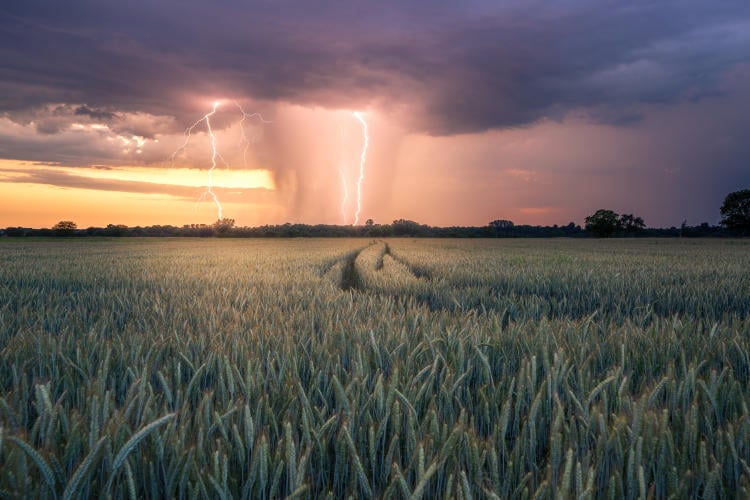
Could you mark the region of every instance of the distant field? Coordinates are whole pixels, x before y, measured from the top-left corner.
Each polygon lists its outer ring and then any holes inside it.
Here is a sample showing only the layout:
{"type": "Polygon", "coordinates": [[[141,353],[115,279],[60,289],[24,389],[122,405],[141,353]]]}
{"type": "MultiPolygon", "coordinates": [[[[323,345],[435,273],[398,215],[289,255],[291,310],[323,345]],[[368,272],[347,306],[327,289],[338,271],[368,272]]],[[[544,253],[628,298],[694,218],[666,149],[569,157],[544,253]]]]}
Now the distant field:
{"type": "Polygon", "coordinates": [[[0,239],[0,497],[218,498],[341,497],[432,498],[686,498],[750,498],[750,240],[591,240],[127,239],[46,240],[0,239]]]}

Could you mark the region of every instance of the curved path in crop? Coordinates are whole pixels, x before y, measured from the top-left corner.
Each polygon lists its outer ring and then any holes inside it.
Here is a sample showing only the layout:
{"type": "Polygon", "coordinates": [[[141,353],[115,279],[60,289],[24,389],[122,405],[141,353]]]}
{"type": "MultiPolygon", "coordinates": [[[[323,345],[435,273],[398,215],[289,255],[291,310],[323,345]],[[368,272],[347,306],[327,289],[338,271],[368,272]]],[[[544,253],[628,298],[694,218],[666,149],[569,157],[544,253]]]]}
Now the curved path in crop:
{"type": "MultiPolygon", "coordinates": [[[[360,275],[361,269],[368,269],[375,273],[385,273],[389,272],[388,266],[384,266],[384,261],[386,256],[401,265],[416,280],[431,281],[432,277],[429,272],[416,268],[409,262],[393,253],[388,243],[381,241],[375,241],[366,246],[343,255],[325,265],[321,275],[326,277],[330,280],[340,289],[344,291],[351,290],[364,293],[384,293],[376,286],[368,285],[366,280],[360,275]],[[378,254],[377,258],[373,258],[376,251],[378,254]]],[[[432,302],[423,300],[423,297],[414,297],[418,302],[432,302]]],[[[411,295],[408,291],[404,290],[405,294],[411,295]]]]}
{"type": "Polygon", "coordinates": [[[344,257],[343,269],[341,275],[339,286],[344,291],[353,289],[354,290],[359,290],[362,284],[357,272],[355,262],[362,250],[361,249],[344,257]]]}

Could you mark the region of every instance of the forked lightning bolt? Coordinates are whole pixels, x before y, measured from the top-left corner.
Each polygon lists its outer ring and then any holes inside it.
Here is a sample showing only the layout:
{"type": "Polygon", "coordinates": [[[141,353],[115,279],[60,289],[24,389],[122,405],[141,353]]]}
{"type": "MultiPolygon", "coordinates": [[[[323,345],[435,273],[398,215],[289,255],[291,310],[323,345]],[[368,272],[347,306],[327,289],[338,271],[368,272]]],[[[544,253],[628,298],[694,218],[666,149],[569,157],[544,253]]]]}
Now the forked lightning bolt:
{"type": "Polygon", "coordinates": [[[210,137],[211,145],[211,166],[208,173],[208,178],[206,191],[201,196],[202,199],[210,195],[217,207],[218,213],[218,220],[223,219],[223,208],[217,196],[213,191],[213,171],[216,166],[216,160],[219,156],[216,146],[216,138],[213,132],[209,118],[215,114],[220,104],[220,101],[215,101],[212,110],[206,114],[185,130],[185,142],[171,155],[171,162],[173,167],[176,156],[185,149],[188,145],[193,131],[201,122],[205,122],[207,131],[210,137]]]}
{"type": "Polygon", "coordinates": [[[264,119],[260,113],[255,113],[249,114],[245,112],[241,105],[237,101],[232,101],[242,114],[242,118],[239,123],[241,132],[240,146],[244,144],[243,155],[243,166],[247,167],[247,152],[251,142],[247,136],[244,126],[245,119],[258,118],[261,123],[272,123],[269,121],[264,119]]]}
{"type": "MultiPolygon", "coordinates": [[[[174,166],[175,158],[189,145],[193,130],[203,122],[205,122],[206,130],[210,137],[211,151],[211,165],[209,169],[206,190],[201,196],[199,201],[204,199],[209,195],[217,207],[218,215],[218,220],[223,220],[223,208],[219,199],[213,189],[213,172],[217,165],[217,159],[220,159],[226,166],[227,163],[217,149],[217,140],[212,128],[210,119],[217,111],[222,101],[215,101],[211,110],[185,130],[185,142],[172,154],[171,159],[172,166],[174,166]]],[[[244,143],[243,158],[245,167],[247,166],[246,159],[247,152],[250,142],[246,134],[244,126],[244,121],[249,118],[257,117],[263,123],[271,123],[262,117],[259,113],[247,114],[238,102],[233,101],[233,103],[240,111],[242,115],[240,122],[241,137],[240,144],[244,143]]]]}
{"type": "Polygon", "coordinates": [[[363,148],[360,156],[359,167],[359,173],[357,183],[357,207],[354,219],[354,226],[358,225],[361,208],[361,194],[364,177],[364,170],[369,142],[368,127],[362,113],[358,112],[354,112],[353,115],[361,124],[363,129],[363,148]]]}

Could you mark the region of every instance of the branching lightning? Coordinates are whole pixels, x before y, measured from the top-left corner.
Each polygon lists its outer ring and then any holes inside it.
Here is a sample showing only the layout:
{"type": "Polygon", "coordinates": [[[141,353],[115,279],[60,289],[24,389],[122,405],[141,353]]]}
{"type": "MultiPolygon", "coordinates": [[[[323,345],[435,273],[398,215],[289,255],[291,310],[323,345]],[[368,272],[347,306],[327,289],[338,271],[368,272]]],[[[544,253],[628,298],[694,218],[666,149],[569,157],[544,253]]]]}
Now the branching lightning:
{"type": "Polygon", "coordinates": [[[232,101],[242,114],[242,118],[239,123],[241,134],[240,145],[244,145],[243,152],[243,165],[247,168],[247,152],[251,142],[247,136],[245,128],[244,123],[246,119],[254,118],[258,118],[261,123],[272,123],[269,121],[264,119],[260,113],[256,113],[248,114],[237,101],[232,101]]]}
{"type": "Polygon", "coordinates": [[[360,156],[359,169],[359,173],[357,183],[357,207],[354,219],[354,226],[358,225],[361,208],[361,196],[362,186],[364,179],[364,171],[367,152],[369,144],[369,137],[367,124],[361,112],[354,112],[353,115],[361,124],[363,129],[363,148],[360,156]]]}
{"type": "MultiPolygon", "coordinates": [[[[221,104],[221,101],[215,101],[211,110],[185,130],[185,141],[171,156],[171,163],[173,167],[175,160],[179,154],[185,150],[189,143],[194,129],[202,123],[205,123],[206,130],[210,138],[211,150],[211,165],[208,171],[208,176],[206,190],[199,199],[199,202],[209,196],[217,207],[218,216],[218,220],[223,220],[223,207],[217,195],[213,190],[213,172],[217,165],[217,158],[225,165],[229,165],[217,149],[217,140],[211,125],[211,117],[216,114],[217,110],[221,104]]],[[[272,123],[264,119],[260,113],[247,114],[238,102],[233,101],[233,103],[239,110],[242,115],[242,118],[239,123],[241,134],[240,144],[244,145],[243,156],[244,166],[247,167],[247,153],[250,143],[245,131],[244,124],[246,119],[257,117],[262,123],[272,123]]]]}

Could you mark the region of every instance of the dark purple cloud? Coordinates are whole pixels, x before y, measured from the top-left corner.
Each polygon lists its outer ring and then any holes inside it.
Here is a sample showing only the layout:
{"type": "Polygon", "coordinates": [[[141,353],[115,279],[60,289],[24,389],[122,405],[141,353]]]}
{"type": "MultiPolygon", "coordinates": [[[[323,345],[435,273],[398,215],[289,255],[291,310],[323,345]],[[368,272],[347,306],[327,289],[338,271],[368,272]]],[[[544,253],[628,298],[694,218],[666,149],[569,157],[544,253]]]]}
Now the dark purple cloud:
{"type": "Polygon", "coordinates": [[[373,104],[402,113],[413,128],[440,135],[526,125],[543,118],[561,118],[572,109],[591,108],[596,119],[612,123],[631,123],[640,117],[631,108],[638,104],[671,102],[716,94],[717,79],[735,64],[750,60],[750,5],[746,0],[729,0],[718,4],[698,0],[634,1],[544,1],[407,2],[220,2],[196,1],[68,2],[63,9],[50,0],[13,3],[0,8],[0,110],[10,110],[57,102],[83,103],[98,114],[125,111],[175,116],[186,122],[200,107],[190,96],[226,95],[310,105],[360,107],[373,104]]]}
{"type": "Polygon", "coordinates": [[[83,105],[84,106],[78,106],[73,113],[77,116],[87,116],[93,119],[100,121],[111,121],[117,117],[117,114],[105,110],[93,109],[87,106],[83,105]]]}

